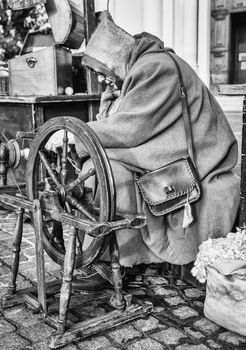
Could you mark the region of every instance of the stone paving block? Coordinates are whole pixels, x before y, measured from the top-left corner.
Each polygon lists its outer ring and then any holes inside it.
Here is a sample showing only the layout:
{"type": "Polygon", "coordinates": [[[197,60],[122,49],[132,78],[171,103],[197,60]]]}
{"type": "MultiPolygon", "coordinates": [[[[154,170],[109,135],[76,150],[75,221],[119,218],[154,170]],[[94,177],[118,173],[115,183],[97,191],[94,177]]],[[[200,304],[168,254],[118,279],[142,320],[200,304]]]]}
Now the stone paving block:
{"type": "Polygon", "coordinates": [[[210,335],[214,333],[219,330],[220,326],[219,326],[213,322],[205,318],[202,318],[202,319],[195,321],[193,325],[203,332],[204,333],[208,335],[210,335]]]}
{"type": "Polygon", "coordinates": [[[1,289],[3,287],[7,287],[9,283],[10,279],[10,273],[2,275],[1,274],[0,281],[0,285],[1,289]]]}
{"type": "Polygon", "coordinates": [[[149,283],[151,285],[167,285],[169,284],[168,280],[162,277],[156,276],[148,276],[145,278],[145,282],[149,283]]]}
{"type": "Polygon", "coordinates": [[[15,331],[15,327],[5,320],[1,318],[0,319],[0,337],[4,336],[15,331]]]}
{"type": "Polygon", "coordinates": [[[25,239],[29,241],[34,247],[35,243],[35,236],[34,232],[30,231],[28,232],[23,232],[23,239],[25,239]]]}
{"type": "Polygon", "coordinates": [[[187,337],[184,333],[173,327],[171,327],[166,330],[161,331],[157,333],[151,335],[151,337],[168,345],[175,345],[179,343],[180,339],[187,338],[187,337]]]}
{"type": "Polygon", "coordinates": [[[77,344],[80,350],[96,350],[107,349],[113,345],[106,337],[102,336],[94,338],[93,338],[89,340],[85,340],[80,342],[77,344]]]}
{"type": "Polygon", "coordinates": [[[4,227],[5,225],[8,229],[10,226],[12,226],[10,227],[15,226],[16,222],[16,216],[6,216],[4,219],[4,223],[3,221],[4,227]]]}
{"type": "Polygon", "coordinates": [[[180,320],[184,320],[188,318],[195,317],[199,316],[199,313],[193,309],[187,306],[181,306],[176,309],[172,310],[172,314],[180,319],[180,320]]]}
{"type": "Polygon", "coordinates": [[[213,349],[218,350],[216,349],[220,350],[218,349],[224,350],[224,346],[217,343],[213,340],[207,340],[208,345],[213,349]]]}
{"type": "Polygon", "coordinates": [[[36,272],[36,264],[33,263],[35,262],[26,261],[22,261],[21,263],[20,261],[19,268],[19,272],[25,275],[25,272],[30,271],[31,269],[31,271],[35,270],[36,272]]]}
{"type": "Polygon", "coordinates": [[[203,310],[204,306],[204,303],[199,301],[194,301],[193,304],[193,306],[199,308],[197,309],[203,310]]]}
{"type": "Polygon", "coordinates": [[[9,275],[10,271],[11,272],[10,268],[6,266],[2,263],[0,261],[0,279],[1,281],[1,277],[5,275],[9,275]]]}
{"type": "MultiPolygon", "coordinates": [[[[3,243],[1,242],[7,239],[11,239],[11,240],[13,239],[13,235],[9,233],[5,232],[1,232],[0,237],[0,242],[3,243]]],[[[1,223],[0,225],[0,231],[1,229],[1,223]]]]}
{"type": "Polygon", "coordinates": [[[54,329],[43,322],[39,321],[41,322],[35,324],[31,326],[25,327],[21,327],[18,329],[18,333],[27,339],[33,342],[37,342],[42,341],[49,336],[54,329]]]}
{"type": "Polygon", "coordinates": [[[165,312],[165,308],[161,306],[154,306],[153,311],[153,313],[160,314],[164,313],[165,312]]]}
{"type": "Polygon", "coordinates": [[[24,347],[29,345],[30,343],[26,340],[20,336],[16,333],[10,333],[12,334],[8,334],[5,336],[0,338],[0,349],[3,350],[19,350],[24,347]]]}
{"type": "Polygon", "coordinates": [[[178,346],[174,349],[177,350],[209,350],[209,346],[208,348],[207,346],[203,344],[195,345],[187,344],[183,344],[178,346]]]}
{"type": "Polygon", "coordinates": [[[186,303],[184,299],[183,300],[180,296],[177,296],[173,297],[169,297],[164,299],[166,303],[167,302],[170,306],[177,306],[177,305],[186,303]]]}
{"type": "MultiPolygon", "coordinates": [[[[3,245],[3,246],[8,248],[12,250],[13,244],[13,237],[8,237],[10,238],[7,238],[3,240],[1,240],[1,245],[3,245]]],[[[29,242],[27,241],[23,241],[21,245],[21,250],[22,250],[26,248],[30,248],[31,246],[29,242]]]]}
{"type": "Polygon", "coordinates": [[[6,216],[5,215],[4,222],[7,224],[11,223],[15,223],[16,219],[16,214],[12,213],[10,214],[6,216]]]}
{"type": "Polygon", "coordinates": [[[191,335],[192,337],[196,339],[200,339],[205,337],[204,334],[203,334],[200,332],[189,327],[185,327],[184,330],[187,334],[191,335]]]}
{"type": "Polygon", "coordinates": [[[37,273],[36,268],[31,269],[33,270],[24,271],[23,274],[26,278],[35,282],[37,281],[37,273]]]}
{"type": "Polygon", "coordinates": [[[0,216],[6,216],[9,212],[9,210],[5,209],[2,207],[0,207],[0,216]]]}
{"type": "MultiPolygon", "coordinates": [[[[55,280],[59,279],[60,281],[62,278],[62,271],[60,270],[56,270],[58,271],[53,271],[51,275],[51,277],[55,279],[55,280]]],[[[48,274],[49,276],[49,271],[48,274]]]]}
{"type": "Polygon", "coordinates": [[[188,286],[186,282],[185,284],[185,281],[178,279],[174,281],[174,285],[177,286],[181,287],[186,286],[188,286]]]}
{"type": "Polygon", "coordinates": [[[17,216],[15,212],[13,211],[12,211],[8,213],[6,217],[6,219],[16,219],[16,215],[17,216]]]}
{"type": "Polygon", "coordinates": [[[59,271],[61,274],[62,270],[61,272],[61,267],[52,261],[48,263],[46,262],[46,258],[45,260],[45,268],[47,272],[52,273],[56,271],[59,271]]]}
{"type": "Polygon", "coordinates": [[[0,285],[0,298],[6,294],[7,292],[7,286],[5,286],[5,287],[1,285],[1,282],[0,285]]]}
{"type": "Polygon", "coordinates": [[[8,222],[5,221],[1,226],[1,230],[4,232],[13,233],[15,228],[15,220],[11,219],[12,220],[8,220],[10,221],[8,222]]]}
{"type": "Polygon", "coordinates": [[[147,289],[145,288],[134,288],[136,289],[131,288],[127,288],[123,290],[128,292],[126,293],[128,293],[134,296],[145,296],[147,292],[147,289]]]}
{"type": "MultiPolygon", "coordinates": [[[[31,349],[36,350],[52,350],[48,346],[46,342],[38,342],[40,343],[33,344],[31,349]]],[[[69,344],[65,346],[59,348],[59,350],[78,350],[78,347],[76,345],[72,344],[69,344]]]]}
{"type": "MultiPolygon", "coordinates": [[[[11,254],[5,257],[3,258],[5,259],[1,259],[1,254],[0,256],[0,260],[4,260],[4,263],[9,266],[12,266],[13,262],[13,254],[11,251],[11,254]]],[[[20,262],[23,261],[27,261],[27,259],[24,255],[20,254],[20,262]]]]}
{"type": "Polygon", "coordinates": [[[27,280],[23,277],[19,275],[18,274],[17,281],[17,290],[20,290],[32,287],[33,286],[30,282],[30,281],[27,280]]]}
{"type": "Polygon", "coordinates": [[[37,323],[39,320],[39,316],[38,314],[34,314],[32,310],[30,310],[26,307],[23,305],[15,307],[8,309],[3,310],[3,314],[5,318],[10,320],[18,325],[23,327],[25,328],[30,326],[30,327],[37,323]]]}
{"type": "Polygon", "coordinates": [[[153,291],[154,295],[159,296],[177,296],[178,294],[179,293],[175,290],[168,288],[160,286],[154,286],[156,287],[151,287],[151,291],[153,291]]]}
{"type": "Polygon", "coordinates": [[[12,238],[9,234],[9,237],[6,238],[1,240],[1,245],[4,245],[2,246],[7,247],[12,250],[13,244],[13,235],[12,238]]]}
{"type": "Polygon", "coordinates": [[[6,247],[1,244],[0,245],[0,257],[4,258],[5,261],[6,257],[8,257],[12,256],[12,252],[11,249],[6,248],[6,247]]]}
{"type": "Polygon", "coordinates": [[[113,340],[120,344],[123,344],[135,338],[142,337],[142,334],[138,331],[131,325],[127,325],[129,326],[123,326],[123,327],[110,332],[108,334],[113,340]]]}
{"type": "Polygon", "coordinates": [[[154,340],[150,338],[146,338],[141,340],[140,340],[127,346],[127,350],[163,350],[165,349],[163,345],[154,340]]]}
{"type": "Polygon", "coordinates": [[[33,248],[28,248],[22,249],[22,253],[28,258],[29,257],[34,257],[36,256],[36,252],[35,247],[31,247],[33,248]]]}
{"type": "Polygon", "coordinates": [[[237,346],[241,344],[245,344],[245,350],[246,348],[246,338],[238,334],[228,331],[221,333],[218,337],[218,339],[223,341],[229,344],[233,344],[233,345],[237,346]]]}
{"type": "Polygon", "coordinates": [[[142,332],[146,332],[157,329],[162,328],[166,328],[166,326],[160,323],[160,321],[152,316],[147,317],[149,318],[144,319],[140,319],[134,322],[134,326],[140,331],[142,332]]]}
{"type": "Polygon", "coordinates": [[[196,298],[205,297],[205,292],[201,290],[193,288],[188,289],[184,290],[185,295],[189,298],[196,298]]]}
{"type": "Polygon", "coordinates": [[[24,230],[23,234],[25,231],[25,234],[29,233],[33,233],[34,236],[35,234],[34,229],[32,225],[30,224],[24,223],[23,228],[23,232],[24,230]]]}

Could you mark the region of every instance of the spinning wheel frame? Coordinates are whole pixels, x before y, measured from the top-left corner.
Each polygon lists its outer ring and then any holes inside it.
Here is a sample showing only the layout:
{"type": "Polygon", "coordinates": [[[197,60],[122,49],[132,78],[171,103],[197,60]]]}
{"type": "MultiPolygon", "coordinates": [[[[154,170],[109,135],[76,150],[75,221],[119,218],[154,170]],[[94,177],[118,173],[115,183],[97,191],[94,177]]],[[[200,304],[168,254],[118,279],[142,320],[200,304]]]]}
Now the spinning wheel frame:
{"type": "MultiPolygon", "coordinates": [[[[80,140],[87,150],[95,167],[99,188],[101,193],[100,200],[100,211],[99,222],[109,222],[113,220],[115,213],[115,191],[112,173],[109,161],[105,152],[93,130],[86,124],[77,118],[71,117],[56,117],[46,122],[39,130],[33,141],[28,160],[26,174],[27,194],[30,201],[38,198],[37,174],[39,163],[39,152],[45,145],[50,137],[57,131],[62,129],[73,134],[80,140]]],[[[81,254],[77,254],[75,265],[77,267],[86,266],[92,263],[106,249],[111,235],[107,235],[106,237],[94,238],[88,248],[81,254]]],[[[44,247],[49,256],[56,262],[62,265],[64,261],[64,252],[62,252],[54,246],[53,242],[50,242],[46,226],[44,223],[43,236],[44,247]]]]}

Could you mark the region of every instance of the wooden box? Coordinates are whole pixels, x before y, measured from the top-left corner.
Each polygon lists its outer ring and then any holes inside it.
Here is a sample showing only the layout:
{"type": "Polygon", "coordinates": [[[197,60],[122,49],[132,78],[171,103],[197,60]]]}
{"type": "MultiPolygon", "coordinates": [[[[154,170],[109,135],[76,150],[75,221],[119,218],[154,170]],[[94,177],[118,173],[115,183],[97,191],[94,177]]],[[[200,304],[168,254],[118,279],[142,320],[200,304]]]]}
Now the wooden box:
{"type": "Polygon", "coordinates": [[[72,87],[72,54],[66,49],[54,45],[15,58],[10,60],[9,61],[9,87],[10,95],[17,95],[28,96],[33,95],[38,96],[59,95],[64,93],[66,87],[72,87]]]}

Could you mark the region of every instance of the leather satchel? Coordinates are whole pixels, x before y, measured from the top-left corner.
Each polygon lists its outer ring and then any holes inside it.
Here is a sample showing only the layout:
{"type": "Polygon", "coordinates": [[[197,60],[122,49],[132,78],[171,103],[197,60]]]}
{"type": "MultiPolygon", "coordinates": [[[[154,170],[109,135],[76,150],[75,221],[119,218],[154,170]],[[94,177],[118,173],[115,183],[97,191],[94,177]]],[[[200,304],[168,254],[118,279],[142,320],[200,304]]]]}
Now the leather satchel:
{"type": "Polygon", "coordinates": [[[178,71],[180,88],[180,97],[182,105],[182,112],[187,145],[187,155],[160,168],[142,175],[136,179],[137,184],[144,199],[153,215],[158,216],[166,214],[182,207],[184,207],[184,215],[183,228],[185,228],[193,221],[193,217],[191,211],[190,203],[198,200],[201,195],[201,187],[196,170],[196,166],[194,160],[192,140],[192,136],[189,111],[187,101],[186,92],[180,68],[175,58],[166,49],[162,49],[174,62],[178,71]]]}
{"type": "Polygon", "coordinates": [[[153,215],[160,216],[168,213],[186,205],[188,203],[192,203],[200,198],[201,188],[194,169],[191,159],[188,157],[184,157],[154,171],[149,172],[136,179],[138,186],[143,197],[153,215]]]}

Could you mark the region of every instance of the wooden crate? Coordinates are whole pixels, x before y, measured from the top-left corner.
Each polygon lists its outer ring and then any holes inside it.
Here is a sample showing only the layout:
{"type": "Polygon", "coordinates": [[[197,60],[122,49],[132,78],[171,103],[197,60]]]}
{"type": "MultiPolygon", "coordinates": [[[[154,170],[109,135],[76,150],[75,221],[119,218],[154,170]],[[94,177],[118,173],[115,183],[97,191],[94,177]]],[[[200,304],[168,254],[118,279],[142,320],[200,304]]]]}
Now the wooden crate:
{"type": "Polygon", "coordinates": [[[17,57],[13,59],[9,60],[9,89],[10,95],[17,95],[28,96],[32,95],[39,96],[57,95],[64,94],[65,87],[72,87],[72,54],[66,49],[54,45],[46,48],[17,57]]]}

